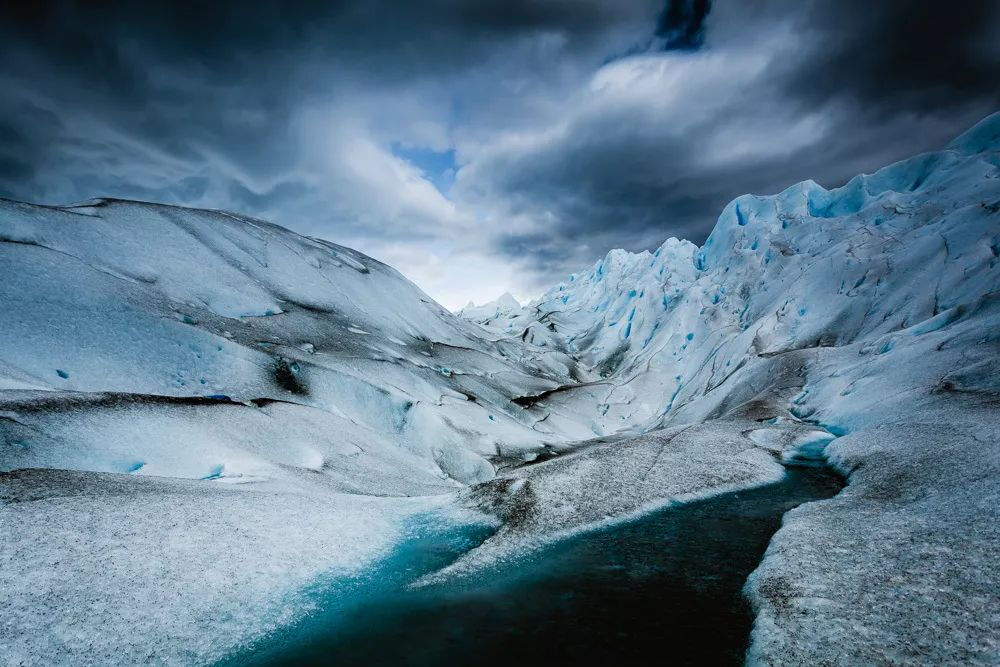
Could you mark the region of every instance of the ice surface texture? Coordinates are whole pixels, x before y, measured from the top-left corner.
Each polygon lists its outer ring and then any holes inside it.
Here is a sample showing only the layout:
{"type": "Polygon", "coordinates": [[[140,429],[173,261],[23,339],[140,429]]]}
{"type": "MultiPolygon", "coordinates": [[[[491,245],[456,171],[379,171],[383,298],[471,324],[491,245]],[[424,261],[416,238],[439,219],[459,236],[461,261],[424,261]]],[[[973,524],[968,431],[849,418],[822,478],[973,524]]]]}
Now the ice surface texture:
{"type": "Polygon", "coordinates": [[[321,573],[353,573],[387,552],[410,516],[426,511],[428,499],[494,476],[493,460],[537,449],[542,435],[532,428],[537,417],[509,399],[571,382],[565,355],[522,363],[519,344],[489,342],[477,328],[447,312],[392,269],[351,250],[242,216],[133,202],[102,200],[57,209],[0,200],[0,341],[0,587],[5,593],[5,611],[0,622],[0,664],[205,663],[307,610],[293,593],[321,573]]]}
{"type": "MultiPolygon", "coordinates": [[[[0,261],[5,269],[0,294],[4,310],[0,356],[0,389],[31,389],[286,402],[323,411],[327,420],[341,421],[344,443],[405,450],[427,473],[465,484],[493,477],[488,459],[499,451],[536,446],[533,419],[508,400],[515,395],[548,389],[569,378],[566,358],[548,354],[546,369],[505,351],[509,344],[485,342],[476,328],[451,315],[390,268],[349,249],[297,235],[274,225],[230,214],[103,199],[84,206],[53,208],[0,201],[0,261]]],[[[50,448],[35,444],[21,461],[0,460],[0,469],[38,464],[43,457],[49,467],[121,472],[89,447],[80,447],[62,464],[50,448]]],[[[139,443],[121,454],[146,461],[140,473],[197,478],[199,472],[173,467],[166,450],[146,451],[139,443]]],[[[177,464],[208,437],[174,438],[177,464]]],[[[230,470],[241,463],[221,461],[230,470]]],[[[230,439],[227,447],[243,447],[230,439]]]]}
{"type": "Polygon", "coordinates": [[[568,387],[540,398],[533,406],[553,429],[563,420],[585,419],[597,435],[746,417],[762,423],[747,436],[761,446],[784,441],[772,428],[791,423],[814,425],[817,443],[792,456],[808,458],[824,448],[851,483],[838,497],[790,512],[746,590],[759,611],[748,661],[759,664],[996,664],[1000,659],[1000,573],[996,507],[1000,506],[1000,203],[1000,114],[993,114],[939,153],[916,156],[828,191],[808,181],[772,197],[742,196],[727,206],[704,247],[693,251],[694,276],[676,270],[657,287],[647,283],[661,272],[654,257],[613,252],[589,274],[574,276],[509,319],[512,334],[548,347],[572,350],[605,367],[606,381],[568,387]],[[657,323],[651,337],[628,335],[627,320],[657,323]],[[587,328],[586,311],[611,313],[600,327],[587,328]],[[662,304],[642,300],[644,293],[667,297],[662,304]],[[643,266],[641,276],[619,279],[643,266]],[[640,298],[634,314],[625,304],[640,298]]]}
{"type": "Polygon", "coordinates": [[[995,664],[1000,633],[996,517],[1000,483],[1000,115],[993,115],[938,153],[916,156],[830,191],[806,181],[772,197],[744,195],[727,206],[704,247],[671,238],[653,254],[616,251],[523,307],[511,298],[451,315],[390,268],[351,250],[238,215],[111,200],[57,208],[0,201],[0,438],[0,582],[11,595],[0,626],[2,662],[33,664],[148,661],[182,664],[208,662],[304,611],[293,592],[321,572],[356,571],[389,550],[410,517],[446,502],[492,512],[504,522],[496,535],[457,563],[452,574],[501,561],[554,537],[663,504],[775,479],[782,461],[806,465],[827,454],[851,482],[840,496],[792,511],[746,588],[758,612],[749,659],[762,664],[906,662],[995,664]]]}

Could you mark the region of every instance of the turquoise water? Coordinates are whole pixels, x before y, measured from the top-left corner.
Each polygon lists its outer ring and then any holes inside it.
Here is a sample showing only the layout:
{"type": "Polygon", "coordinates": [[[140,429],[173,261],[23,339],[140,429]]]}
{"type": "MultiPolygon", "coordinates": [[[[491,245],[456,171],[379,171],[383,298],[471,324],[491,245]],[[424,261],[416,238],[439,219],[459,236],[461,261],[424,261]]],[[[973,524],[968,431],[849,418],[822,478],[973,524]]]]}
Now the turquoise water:
{"type": "Polygon", "coordinates": [[[741,664],[753,618],[740,591],[749,573],[757,566],[784,513],[798,504],[832,496],[843,486],[840,478],[824,468],[791,468],[780,483],[665,509],[632,522],[598,530],[559,542],[499,571],[488,572],[470,582],[442,584],[417,590],[405,590],[405,583],[448,562],[486,537],[486,527],[430,531],[402,548],[384,563],[376,580],[339,583],[318,591],[323,611],[229,663],[236,665],[530,665],[602,662],[606,664],[741,664]]]}
{"type": "Polygon", "coordinates": [[[324,658],[311,658],[310,647],[325,645],[332,637],[349,636],[355,618],[368,606],[391,605],[402,596],[406,585],[424,575],[440,569],[455,561],[459,556],[482,543],[493,531],[493,526],[459,524],[434,512],[410,521],[406,528],[406,537],[390,556],[368,569],[362,576],[345,577],[332,575],[322,578],[302,594],[318,608],[299,622],[267,637],[250,649],[218,663],[217,667],[244,667],[262,665],[299,664],[294,657],[302,655],[307,664],[333,664],[324,658]]]}

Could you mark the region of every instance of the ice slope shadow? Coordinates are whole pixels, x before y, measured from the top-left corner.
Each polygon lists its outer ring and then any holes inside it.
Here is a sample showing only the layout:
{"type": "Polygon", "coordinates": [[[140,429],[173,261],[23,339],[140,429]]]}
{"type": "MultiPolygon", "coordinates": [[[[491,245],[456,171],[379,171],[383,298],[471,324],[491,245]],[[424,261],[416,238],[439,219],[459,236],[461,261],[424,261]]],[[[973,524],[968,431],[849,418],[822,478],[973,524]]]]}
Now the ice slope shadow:
{"type": "Polygon", "coordinates": [[[294,631],[280,647],[242,658],[241,665],[454,665],[649,664],[741,664],[752,624],[751,610],[740,592],[749,573],[757,566],[784,513],[801,503],[831,497],[843,486],[840,478],[825,468],[791,468],[782,482],[666,509],[627,524],[601,529],[560,542],[526,559],[464,583],[447,583],[416,590],[399,590],[370,596],[363,605],[346,610],[323,632],[313,627],[296,641],[294,631]]]}

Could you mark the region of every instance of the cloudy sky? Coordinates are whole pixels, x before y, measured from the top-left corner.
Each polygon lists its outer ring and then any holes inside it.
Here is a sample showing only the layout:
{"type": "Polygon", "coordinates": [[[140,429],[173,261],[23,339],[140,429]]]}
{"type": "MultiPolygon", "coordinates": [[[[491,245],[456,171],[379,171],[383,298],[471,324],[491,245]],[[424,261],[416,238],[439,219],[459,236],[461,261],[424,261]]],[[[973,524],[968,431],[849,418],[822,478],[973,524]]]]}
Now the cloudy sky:
{"type": "Polygon", "coordinates": [[[487,300],[508,289],[523,299],[614,248],[653,248],[670,235],[703,242],[725,202],[744,192],[772,193],[807,177],[829,186],[911,154],[935,148],[1000,106],[1000,3],[981,0],[789,0],[778,2],[735,0],[466,0],[248,3],[234,0],[200,2],[6,2],[0,12],[0,196],[42,203],[65,203],[102,195],[241,211],[358,249],[395,266],[449,308],[487,300]]]}

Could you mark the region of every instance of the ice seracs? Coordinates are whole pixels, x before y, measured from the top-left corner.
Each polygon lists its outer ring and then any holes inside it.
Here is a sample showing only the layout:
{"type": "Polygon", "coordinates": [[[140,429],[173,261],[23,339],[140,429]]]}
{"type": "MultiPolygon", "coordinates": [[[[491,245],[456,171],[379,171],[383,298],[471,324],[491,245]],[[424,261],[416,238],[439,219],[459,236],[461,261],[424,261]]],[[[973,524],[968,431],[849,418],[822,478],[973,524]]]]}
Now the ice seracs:
{"type": "Polygon", "coordinates": [[[515,316],[521,309],[521,304],[508,291],[495,300],[478,306],[470,301],[459,313],[460,317],[488,326],[494,320],[515,316]]]}
{"type": "MultiPolygon", "coordinates": [[[[762,425],[744,434],[762,447],[773,442],[772,425],[801,424],[826,434],[807,456],[823,450],[850,481],[847,489],[835,498],[791,511],[747,589],[758,613],[748,660],[753,664],[872,663],[882,661],[925,664],[991,664],[997,660],[1000,624],[988,610],[1000,605],[995,508],[1000,501],[1000,381],[1000,114],[993,114],[940,152],[915,156],[829,191],[808,180],[773,196],[745,195],[728,204],[707,242],[692,255],[694,278],[659,315],[657,330],[643,347],[627,346],[610,376],[549,392],[531,405],[550,426],[586,420],[595,434],[639,432],[688,424],[731,422],[747,417],[762,425]]],[[[618,266],[634,266],[644,255],[619,256],[618,266]]],[[[591,279],[615,281],[598,264],[591,279]]],[[[633,317],[649,316],[649,304],[642,304],[633,317]]],[[[532,322],[542,324],[546,314],[540,311],[532,322]]],[[[561,339],[568,351],[577,339],[561,339]]]]}
{"type": "Polygon", "coordinates": [[[1000,580],[996,511],[1000,496],[1000,115],[992,115],[940,152],[913,157],[830,190],[808,180],[773,196],[745,195],[728,204],[703,247],[671,238],[654,252],[615,251],[522,307],[513,297],[450,314],[389,267],[352,250],[234,214],[110,200],[59,208],[0,201],[0,337],[0,523],[0,583],[8,595],[0,661],[30,664],[148,660],[178,664],[210,660],[301,612],[292,593],[319,571],[363,568],[397,540],[407,519],[432,507],[470,505],[495,514],[503,524],[494,537],[455,564],[452,575],[518,554],[565,533],[660,504],[774,480],[785,462],[804,464],[826,456],[850,481],[844,493],[790,512],[746,590],[758,613],[748,660],[761,664],[871,663],[984,664],[996,663],[1000,580]],[[163,534],[171,535],[171,567],[160,568],[149,550],[163,534]],[[236,563],[220,558],[227,550],[242,554],[236,563]],[[179,612],[193,601],[196,619],[179,612]]]}

